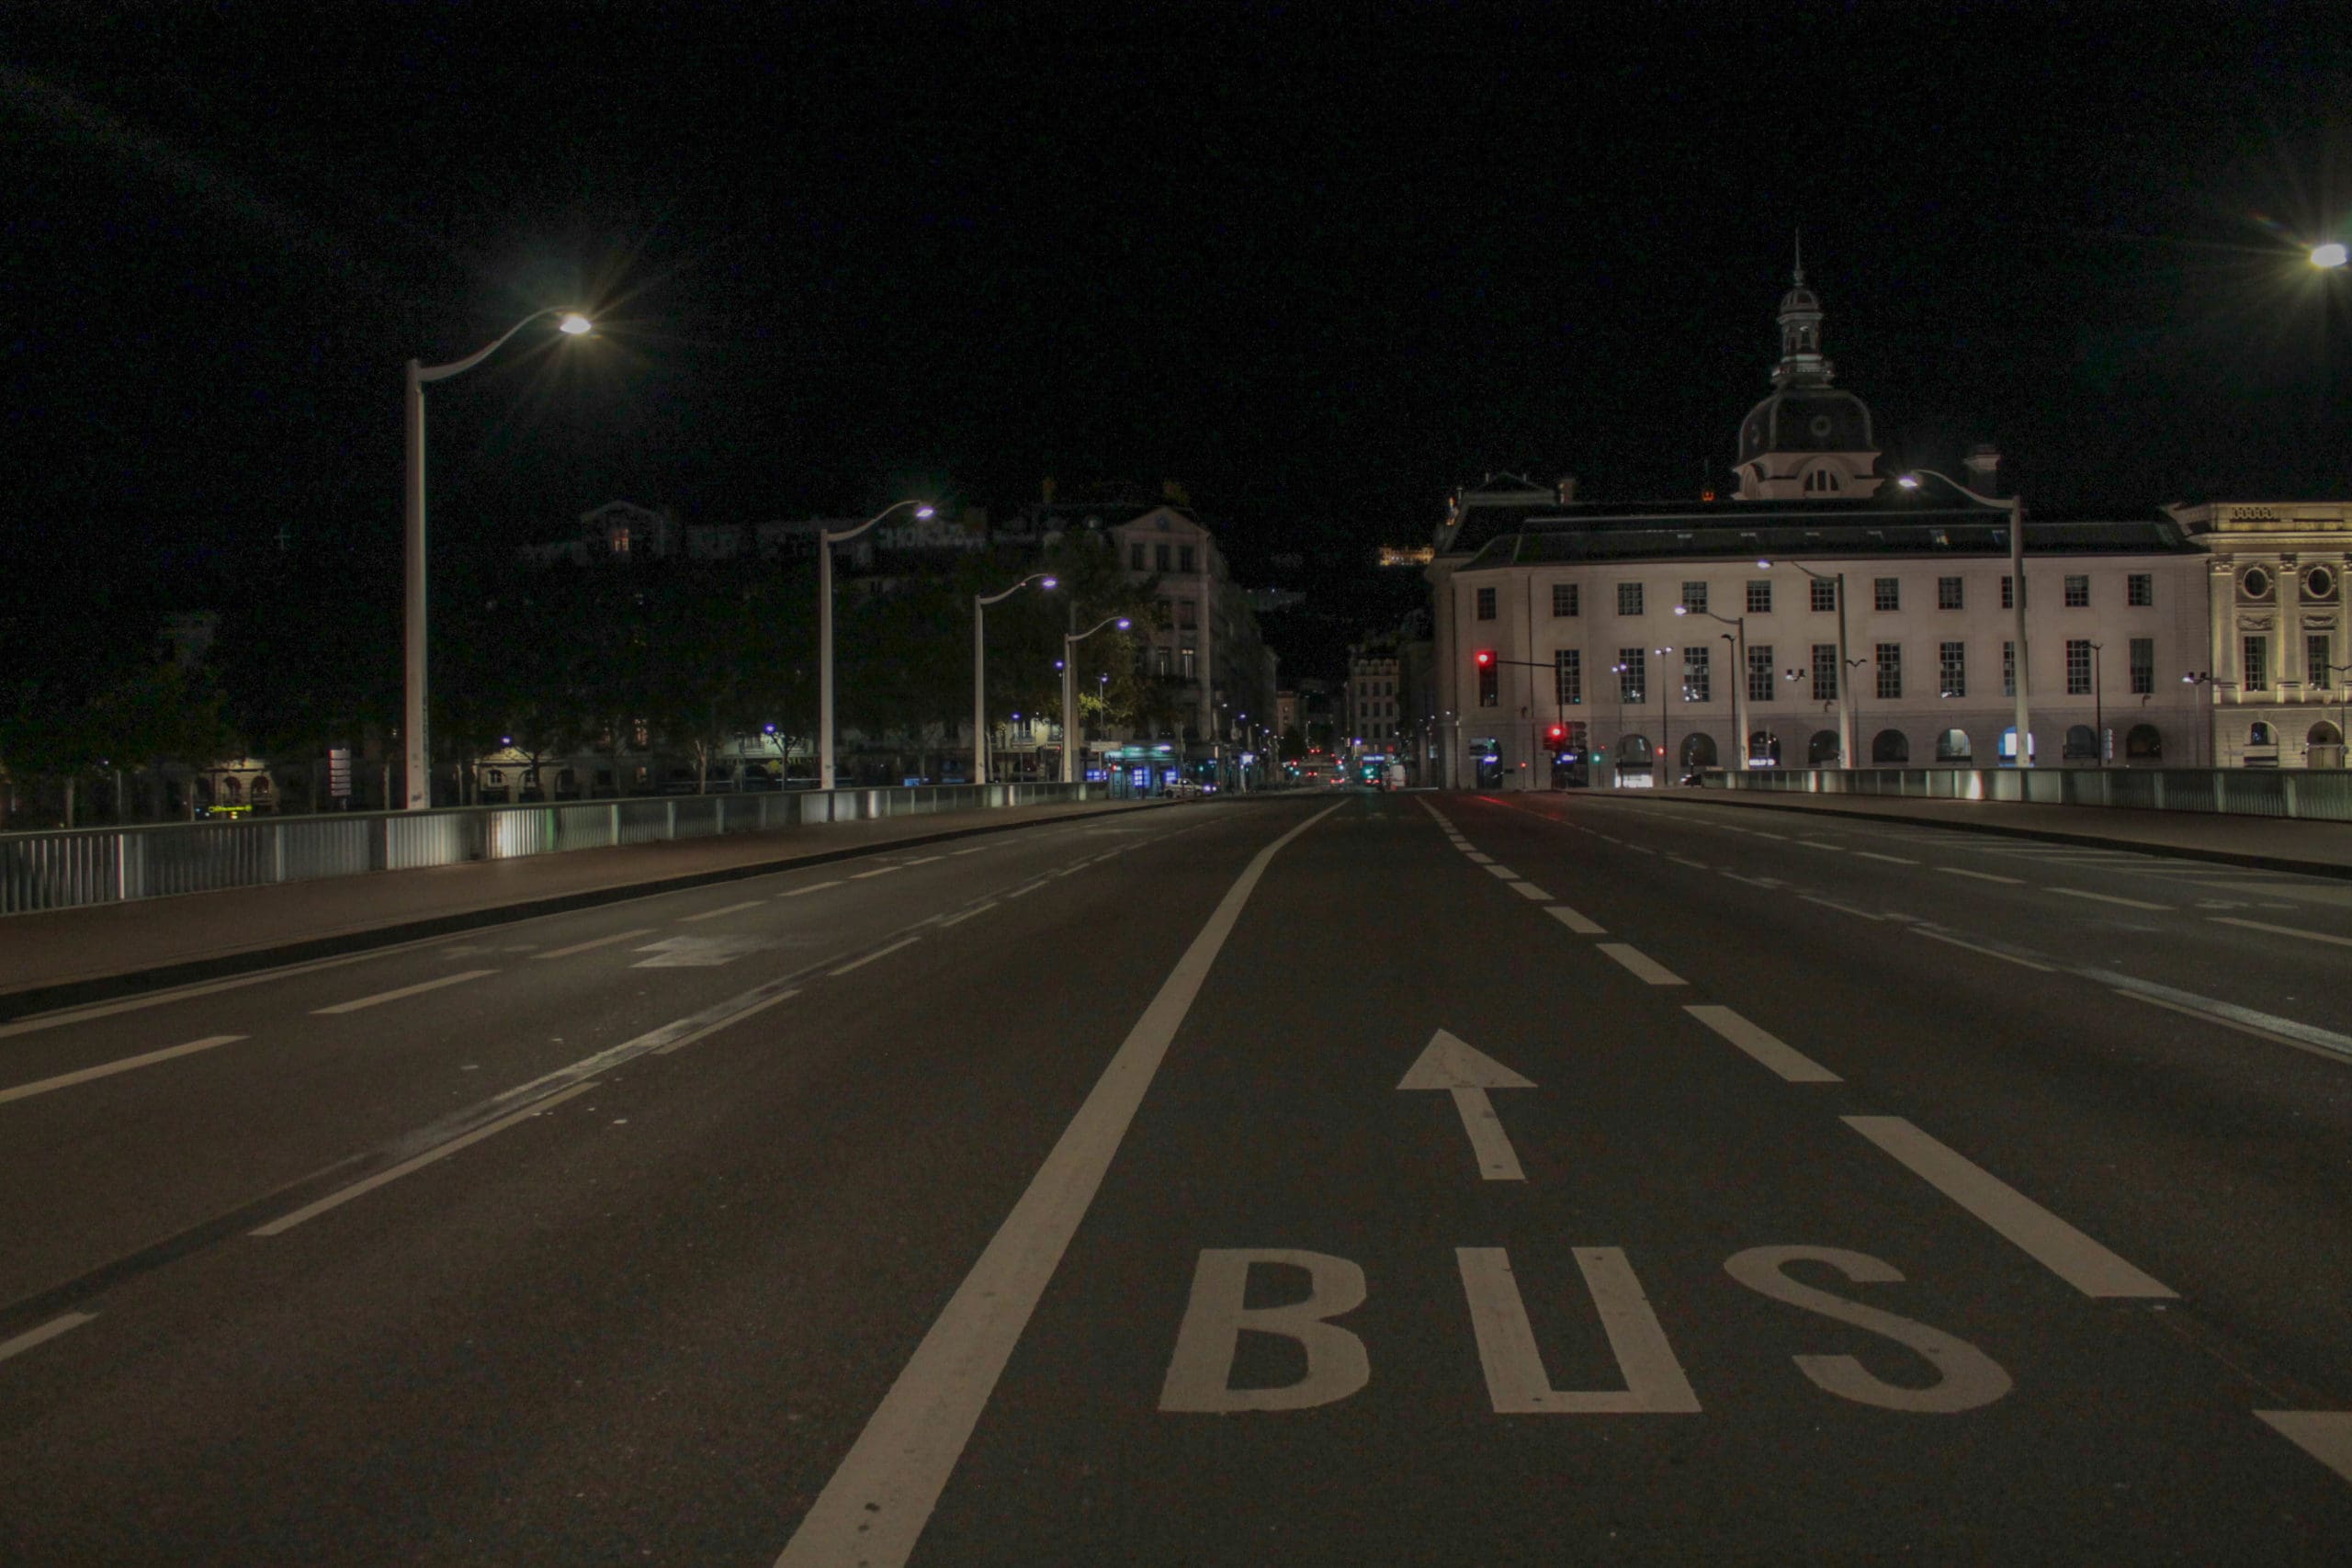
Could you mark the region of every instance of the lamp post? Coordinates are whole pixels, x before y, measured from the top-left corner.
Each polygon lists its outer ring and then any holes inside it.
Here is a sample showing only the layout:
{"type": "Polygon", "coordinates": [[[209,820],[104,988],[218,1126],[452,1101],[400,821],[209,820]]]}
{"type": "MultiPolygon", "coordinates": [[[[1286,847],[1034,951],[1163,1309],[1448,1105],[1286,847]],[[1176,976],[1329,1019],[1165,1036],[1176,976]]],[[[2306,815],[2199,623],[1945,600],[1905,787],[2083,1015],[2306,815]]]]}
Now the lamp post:
{"type": "Polygon", "coordinates": [[[934,514],[932,504],[915,500],[901,500],[860,524],[842,531],[820,530],[820,653],[819,788],[829,791],[834,787],[835,778],[831,549],[834,545],[854,540],[902,509],[912,508],[916,518],[927,519],[934,514]]]}
{"type": "Polygon", "coordinates": [[[415,810],[430,807],[430,757],[428,736],[425,460],[424,385],[457,377],[481,364],[526,326],[548,316],[559,317],[559,332],[572,338],[593,333],[593,321],[579,312],[549,308],[529,314],[481,351],[458,361],[427,367],[413,357],[406,363],[404,394],[405,470],[404,504],[404,809],[415,810]]]}
{"type": "Polygon", "coordinates": [[[1746,771],[1747,764],[1747,734],[1745,701],[1746,657],[1744,616],[1724,617],[1706,610],[1692,611],[1687,605],[1676,605],[1675,615],[1696,614],[1734,627],[1734,633],[1720,634],[1723,640],[1735,642],[1735,664],[1731,672],[1733,716],[1736,733],[1735,737],[1736,771],[1746,771]]]}
{"type": "MultiPolygon", "coordinates": [[[[1837,611],[1837,652],[1838,673],[1837,696],[1839,711],[1839,761],[1841,767],[1854,767],[1854,725],[1849,674],[1856,661],[1849,659],[1846,577],[1844,573],[1823,574],[1792,561],[1787,563],[1813,581],[1833,582],[1837,611]]],[[[1761,558],[1757,563],[1759,569],[1768,570],[1775,563],[1761,558]]]]}
{"type": "Polygon", "coordinates": [[[1921,476],[1938,479],[1973,502],[2003,508],[2007,513],[2016,649],[2014,694],[2015,765],[2022,770],[2031,768],[2033,750],[2030,725],[2028,632],[2027,627],[2027,580],[2024,567],[2021,502],[2018,497],[1990,497],[1973,491],[1934,469],[1922,468],[1897,478],[1902,489],[1918,490],[1921,476]]]}
{"type": "Polygon", "coordinates": [[[1052,591],[1058,585],[1056,578],[1047,573],[1032,573],[997,594],[974,597],[974,632],[973,784],[985,785],[988,782],[988,733],[986,718],[984,614],[987,605],[1001,602],[1034,583],[1041,583],[1044,591],[1052,591]]]}
{"type": "Polygon", "coordinates": [[[1653,766],[1653,787],[1663,787],[1663,776],[1669,767],[1670,750],[1670,721],[1668,702],[1667,658],[1675,650],[1669,646],[1655,649],[1659,663],[1658,682],[1660,693],[1661,732],[1653,766]]]}
{"type": "Polygon", "coordinates": [[[2089,645],[2094,656],[2094,688],[2095,708],[2094,737],[2095,761],[2103,770],[2106,763],[2106,741],[2103,724],[2103,682],[2102,660],[2103,644],[2093,640],[2089,645]]]}
{"type": "Polygon", "coordinates": [[[1062,739],[1061,782],[1066,784],[1075,784],[1075,759],[1076,731],[1075,661],[1078,644],[1108,627],[1127,630],[1132,622],[1125,616],[1112,616],[1104,619],[1084,632],[1066,633],[1064,639],[1064,655],[1062,662],[1062,739]]]}

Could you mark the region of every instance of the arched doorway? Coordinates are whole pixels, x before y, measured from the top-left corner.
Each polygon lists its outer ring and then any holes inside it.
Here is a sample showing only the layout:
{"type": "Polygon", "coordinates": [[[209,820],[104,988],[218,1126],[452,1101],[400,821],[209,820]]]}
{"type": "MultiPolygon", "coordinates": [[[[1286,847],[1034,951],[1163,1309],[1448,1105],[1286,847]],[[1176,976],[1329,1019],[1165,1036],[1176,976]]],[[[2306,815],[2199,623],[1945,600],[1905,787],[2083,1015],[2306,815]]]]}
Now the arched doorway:
{"type": "Polygon", "coordinates": [[[1897,764],[1907,762],[1909,756],[1907,737],[1901,731],[1890,728],[1879,732],[1872,739],[1871,759],[1874,763],[1897,764]]]}
{"type": "Polygon", "coordinates": [[[1936,757],[1939,761],[1973,761],[1973,746],[1970,737],[1964,729],[1954,728],[1941,731],[1937,741],[1936,757]]]}
{"type": "Polygon", "coordinates": [[[2312,726],[2308,733],[2306,766],[2316,768],[2341,768],[2345,761],[2345,749],[2343,734],[2335,725],[2323,720],[2312,726]]]}
{"type": "Polygon", "coordinates": [[[1815,732],[1808,742],[1807,763],[1809,767],[1833,767],[1838,765],[1840,759],[1839,736],[1836,730],[1823,729],[1815,732]]]}
{"type": "Polygon", "coordinates": [[[1711,737],[1702,732],[1693,732],[1686,737],[1679,749],[1681,772],[1687,774],[1698,769],[1718,766],[1717,748],[1711,737]]]}
{"type": "Polygon", "coordinates": [[[2128,732],[2125,739],[2125,757],[2127,761],[2156,761],[2162,759],[2162,744],[2160,733],[2154,725],[2143,723],[2133,726],[2128,732]]]}
{"type": "Polygon", "coordinates": [[[1615,752],[1616,763],[1620,773],[1637,769],[1647,773],[1654,760],[1654,747],[1645,735],[1634,734],[1622,737],[1617,745],[1615,752]]]}
{"type": "Polygon", "coordinates": [[[1751,734],[1748,739],[1748,759],[1750,767],[1776,767],[1781,761],[1781,744],[1776,734],[1767,730],[1758,730],[1751,734]]]}
{"type": "Polygon", "coordinates": [[[2075,725],[2066,729],[2062,747],[2062,761],[2096,761],[2098,755],[2098,747],[2097,734],[2089,726],[2075,725]]]}

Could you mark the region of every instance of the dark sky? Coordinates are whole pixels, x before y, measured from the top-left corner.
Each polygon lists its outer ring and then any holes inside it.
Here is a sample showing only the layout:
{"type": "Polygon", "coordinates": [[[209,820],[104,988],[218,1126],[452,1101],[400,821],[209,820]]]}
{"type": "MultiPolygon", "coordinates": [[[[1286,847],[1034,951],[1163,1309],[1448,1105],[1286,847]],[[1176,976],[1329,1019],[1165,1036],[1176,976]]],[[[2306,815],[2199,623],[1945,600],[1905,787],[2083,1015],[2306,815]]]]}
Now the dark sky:
{"type": "Polygon", "coordinates": [[[2298,246],[2352,218],[2352,7],[1997,6],[15,6],[0,24],[0,208],[11,543],[89,560],[199,545],[239,561],[287,531],[311,560],[397,564],[401,362],[459,358],[539,305],[594,303],[607,331],[576,345],[529,333],[485,368],[431,391],[435,515],[442,538],[542,537],[615,494],[718,521],[848,511],[919,489],[1008,512],[1041,479],[1182,479],[1247,572],[1299,546],[1348,562],[1371,540],[1424,538],[1450,486],[1494,468],[1578,476],[1594,497],[1685,496],[1725,474],[1738,417],[1763,392],[1797,224],[1841,379],[1872,403],[1893,457],[1945,464],[1992,438],[2030,503],[2138,508],[2190,496],[2346,492],[2352,277],[2313,274],[2298,246]]]}

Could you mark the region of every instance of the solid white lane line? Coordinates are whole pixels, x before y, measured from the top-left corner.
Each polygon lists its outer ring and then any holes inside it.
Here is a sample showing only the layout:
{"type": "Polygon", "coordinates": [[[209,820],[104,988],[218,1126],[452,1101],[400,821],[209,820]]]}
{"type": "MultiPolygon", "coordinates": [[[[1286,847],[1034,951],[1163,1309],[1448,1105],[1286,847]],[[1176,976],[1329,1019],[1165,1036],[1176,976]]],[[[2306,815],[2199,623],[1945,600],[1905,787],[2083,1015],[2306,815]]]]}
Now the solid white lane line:
{"type": "Polygon", "coordinates": [[[768,900],[763,898],[746,901],[692,915],[680,917],[680,923],[691,923],[709,919],[759,907],[768,900]]]}
{"type": "Polygon", "coordinates": [[[1004,894],[1001,897],[1005,900],[1017,898],[1047,886],[1044,881],[1033,883],[1022,887],[1004,894]]]}
{"type": "Polygon", "coordinates": [[[1505,865],[1490,864],[1485,868],[1489,874],[1508,882],[1519,880],[1519,874],[1505,865]]]}
{"type": "Polygon", "coordinates": [[[429,938],[386,947],[281,966],[257,973],[174,987],[124,999],[46,1013],[0,1025],[0,1038],[78,1023],[329,969],[397,955],[417,948],[440,945],[446,938],[429,938]]]}
{"type": "Polygon", "coordinates": [[[903,868],[899,865],[892,864],[855,874],[851,876],[850,880],[864,879],[892,874],[903,868]]]}
{"type": "MultiPolygon", "coordinates": [[[[2352,1038],[2286,1019],[2138,981],[2111,986],[2120,994],[2188,1016],[2340,1062],[2352,1061],[2352,1038]]],[[[2126,978],[2089,970],[2090,976],[2114,982],[2126,978]]]]}
{"type": "MultiPolygon", "coordinates": [[[[2255,1416],[2348,1482],[2352,1482],[2352,1414],[2331,1412],[2255,1411],[2255,1416]]],[[[0,1357],[6,1355],[6,1347],[0,1347],[0,1357]]]]}
{"type": "Polygon", "coordinates": [[[797,987],[779,991],[758,1000],[714,1021],[709,1022],[664,1044],[655,1047],[653,1054],[667,1055],[798,994],[797,987]]]}
{"type": "Polygon", "coordinates": [[[1545,891],[1530,883],[1521,880],[1509,884],[1514,891],[1536,902],[1549,902],[1551,896],[1545,891]]]}
{"type": "Polygon", "coordinates": [[[192,1042],[6,1089],[0,1089],[0,1105],[206,1050],[248,1038],[242,1034],[226,1034],[202,1038],[192,1042]]]}
{"type": "Polygon", "coordinates": [[[1789,836],[1758,829],[1747,829],[1754,836],[1768,839],[1785,841],[1789,836]]]}
{"type": "Polygon", "coordinates": [[[1860,858],[1866,858],[1884,863],[1909,865],[1917,865],[1918,862],[1912,859],[1872,852],[1858,851],[1850,852],[1860,858]]]}
{"type": "Polygon", "coordinates": [[[996,901],[990,900],[977,907],[942,919],[940,923],[942,929],[947,928],[997,907],[996,901]]]}
{"type": "Polygon", "coordinates": [[[1915,925],[1906,928],[1914,934],[1969,951],[2044,973],[2055,973],[2054,966],[1975,944],[1944,933],[1915,925]]]}
{"type": "Polygon", "coordinates": [[[1618,942],[1596,943],[1599,951],[1610,956],[1645,982],[1656,986],[1680,986],[1686,982],[1630,945],[1618,942]]]}
{"type": "Polygon", "coordinates": [[[546,960],[568,956],[628,941],[651,933],[656,928],[640,928],[534,954],[536,959],[546,960]]]}
{"type": "Polygon", "coordinates": [[[598,1080],[589,1080],[538,1100],[525,1109],[491,1122],[275,1220],[248,1233],[255,1236],[274,1236],[485,1139],[594,1088],[598,1080]]]}
{"type": "Polygon", "coordinates": [[[1789,1082],[1834,1083],[1842,1081],[1838,1076],[1815,1063],[1726,1006],[1690,1005],[1684,1010],[1716,1033],[1789,1082]]]}
{"type": "Polygon", "coordinates": [[[950,852],[950,855],[967,855],[973,853],[980,852],[997,846],[991,844],[981,844],[950,852]]]}
{"type": "Polygon", "coordinates": [[[460,971],[435,979],[311,1010],[314,1016],[344,1014],[444,987],[496,973],[493,969],[460,971]]]}
{"type": "Polygon", "coordinates": [[[1279,850],[1340,807],[1334,805],[1284,833],[1254,856],[1155,995],[1013,1209],[922,1341],[780,1555],[776,1568],[899,1568],[912,1551],[1046,1288],[1059,1265],[1196,995],[1258,883],[1279,850]]]}
{"type": "Polygon", "coordinates": [[[829,972],[829,977],[836,977],[844,975],[912,944],[919,941],[919,937],[910,936],[829,972]]]}
{"type": "Polygon", "coordinates": [[[2132,1266],[2087,1235],[1901,1117],[1848,1115],[1840,1120],[2079,1292],[2092,1297],[2173,1298],[2176,1292],[2132,1266]]]}
{"type": "Polygon", "coordinates": [[[1605,929],[1580,913],[1564,905],[1555,903],[1548,907],[1546,912],[1576,933],[1588,935],[1605,934],[1605,929]]]}
{"type": "Polygon", "coordinates": [[[1882,916],[1831,899],[1813,895],[1798,895],[1803,900],[1845,913],[1876,922],[1883,920],[1882,916]]]}
{"type": "Polygon", "coordinates": [[[1466,858],[1475,863],[1483,864],[1493,864],[1493,857],[1476,852],[1465,852],[1466,858]]]}
{"type": "Polygon", "coordinates": [[[2052,887],[2047,890],[2059,895],[2150,911],[2166,911],[2172,909],[2173,906],[2067,887],[2052,887]]]}
{"type": "Polygon", "coordinates": [[[1843,846],[1816,840],[1798,840],[1794,841],[1801,846],[1837,852],[1846,852],[1843,846]]]}
{"type": "Polygon", "coordinates": [[[1946,874],[1988,882],[2016,886],[2023,885],[2023,879],[1983,873],[1958,867],[1939,865],[1934,868],[1946,874]]]}
{"type": "Polygon", "coordinates": [[[2352,939],[2329,934],[2259,921],[2229,917],[2208,917],[2213,923],[2222,923],[2278,934],[2283,934],[2341,946],[2352,946],[2352,939]]]}
{"type": "Polygon", "coordinates": [[[1710,870],[1713,869],[1705,863],[1669,853],[1664,857],[1670,862],[1689,868],[1702,870],[1710,870]]]}
{"type": "Polygon", "coordinates": [[[1770,889],[1784,886],[1778,879],[1754,877],[1748,876],[1724,869],[1718,874],[1731,879],[1752,886],[1770,889]]]}
{"type": "Polygon", "coordinates": [[[842,885],[840,878],[815,883],[794,889],[779,895],[779,898],[791,898],[842,885]]]}
{"type": "Polygon", "coordinates": [[[1654,855],[1658,852],[1653,848],[1628,842],[1623,846],[1633,852],[1648,855],[1654,855]]]}
{"type": "Polygon", "coordinates": [[[934,863],[946,857],[943,855],[931,855],[910,859],[902,863],[906,866],[911,867],[934,863]]]}
{"type": "Polygon", "coordinates": [[[49,1341],[93,1319],[95,1314],[76,1312],[69,1312],[0,1343],[0,1361],[4,1361],[49,1341]]]}

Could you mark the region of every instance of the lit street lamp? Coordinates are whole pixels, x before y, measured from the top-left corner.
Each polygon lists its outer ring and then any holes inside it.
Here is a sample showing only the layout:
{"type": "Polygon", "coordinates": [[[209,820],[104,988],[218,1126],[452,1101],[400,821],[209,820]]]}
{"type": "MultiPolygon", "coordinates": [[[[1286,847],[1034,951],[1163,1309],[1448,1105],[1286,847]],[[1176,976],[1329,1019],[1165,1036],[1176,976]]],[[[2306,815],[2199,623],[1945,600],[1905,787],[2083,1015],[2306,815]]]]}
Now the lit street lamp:
{"type": "Polygon", "coordinates": [[[2309,253],[2310,264],[2320,270],[2334,270],[2345,267],[2347,261],[2347,248],[2343,243],[2329,242],[2313,246],[2309,253]]]}
{"type": "MultiPolygon", "coordinates": [[[[1833,582],[1838,614],[1837,649],[1838,667],[1837,697],[1839,708],[1839,766],[1849,768],[1854,767],[1854,728],[1850,686],[1850,671],[1858,661],[1849,660],[1848,653],[1847,591],[1844,572],[1826,574],[1816,572],[1796,562],[1785,562],[1814,581],[1833,582]]],[[[1768,570],[1774,563],[1759,558],[1758,568],[1768,570]]]]}
{"type": "Polygon", "coordinates": [[[1112,626],[1124,632],[1132,623],[1126,616],[1112,616],[1104,619],[1084,632],[1066,634],[1062,671],[1062,740],[1061,782],[1068,784],[1075,782],[1076,718],[1077,711],[1074,673],[1077,644],[1112,626]]]}
{"type": "Polygon", "coordinates": [[[894,503],[863,523],[842,531],[820,530],[820,660],[819,788],[830,791],[835,784],[831,547],[836,544],[854,540],[902,509],[912,507],[917,519],[927,519],[933,515],[933,508],[927,502],[907,499],[894,503]]]}
{"type": "Polygon", "coordinates": [[[2015,623],[2015,765],[2021,769],[2031,768],[2033,749],[2030,727],[2028,635],[2027,630],[2027,581],[2024,566],[2021,502],[2018,497],[1990,497],[1973,491],[1934,469],[1922,468],[1898,478],[1897,484],[1907,490],[1918,490],[1921,476],[1939,479],[1970,501],[2007,510],[2015,623]]]}
{"type": "Polygon", "coordinates": [[[1734,627],[1736,635],[1722,634],[1724,640],[1735,641],[1735,663],[1731,672],[1734,723],[1736,728],[1736,764],[1737,771],[1747,771],[1748,750],[1745,691],[1746,671],[1745,616],[1725,617],[1705,610],[1692,611],[1688,605],[1676,605],[1674,614],[1680,615],[1693,613],[1734,627]]]}
{"type": "Polygon", "coordinates": [[[404,570],[404,808],[413,810],[430,807],[430,761],[427,724],[427,622],[424,385],[458,376],[482,363],[526,326],[548,316],[558,316],[560,333],[575,337],[593,333],[593,322],[584,315],[557,308],[532,312],[481,351],[457,362],[427,367],[413,358],[406,363],[404,400],[405,446],[404,570]]]}
{"type": "Polygon", "coordinates": [[[987,605],[1002,601],[1033,583],[1040,583],[1045,591],[1052,591],[1058,585],[1056,577],[1041,571],[1024,578],[1001,592],[987,596],[974,595],[974,641],[973,784],[988,784],[988,750],[984,663],[985,657],[984,612],[987,605]]]}

